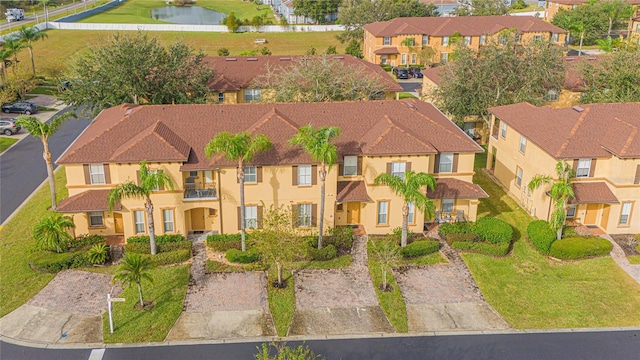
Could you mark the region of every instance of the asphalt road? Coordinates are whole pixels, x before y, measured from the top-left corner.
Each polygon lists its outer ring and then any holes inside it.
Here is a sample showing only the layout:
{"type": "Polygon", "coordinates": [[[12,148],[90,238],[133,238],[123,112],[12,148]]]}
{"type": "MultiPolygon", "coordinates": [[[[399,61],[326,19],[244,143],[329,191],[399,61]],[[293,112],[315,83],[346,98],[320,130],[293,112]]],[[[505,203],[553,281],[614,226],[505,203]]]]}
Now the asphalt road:
{"type": "MultiPolygon", "coordinates": [[[[624,331],[539,333],[530,333],[487,335],[469,335],[367,338],[330,340],[310,340],[305,343],[317,353],[322,355],[328,360],[339,359],[343,360],[412,359],[516,359],[520,360],[537,359],[596,359],[635,360],[640,359],[640,330],[624,331]]],[[[242,343],[133,347],[121,347],[107,348],[101,357],[93,357],[97,360],[159,359],[253,359],[260,343],[242,343]]],[[[0,346],[0,356],[3,360],[26,359],[90,359],[91,349],[56,349],[26,348],[2,342],[0,346]]],[[[289,346],[297,346],[301,342],[289,342],[289,346]]]]}
{"type": "MultiPolygon", "coordinates": [[[[43,146],[40,139],[28,136],[0,155],[0,224],[3,224],[6,220],[47,177],[46,166],[42,156],[43,146]]],[[[54,162],[90,123],[88,119],[79,117],[78,119],[69,118],[63,125],[49,140],[49,146],[54,162]]],[[[68,108],[58,113],[69,112],[68,108]]],[[[23,129],[21,132],[27,131],[23,129]]]]}
{"type": "MultiPolygon", "coordinates": [[[[64,14],[67,15],[71,15],[83,11],[86,5],[87,9],[93,3],[98,0],[85,0],[85,2],[78,0],[70,0],[71,4],[48,9],[49,20],[56,15],[64,14]]],[[[24,24],[36,20],[36,16],[39,23],[44,21],[44,11],[37,12],[35,17],[32,11],[27,7],[22,7],[25,11],[25,17],[22,21],[8,22],[3,19],[0,25],[0,31],[8,29],[12,29],[16,31],[24,24]]]]}

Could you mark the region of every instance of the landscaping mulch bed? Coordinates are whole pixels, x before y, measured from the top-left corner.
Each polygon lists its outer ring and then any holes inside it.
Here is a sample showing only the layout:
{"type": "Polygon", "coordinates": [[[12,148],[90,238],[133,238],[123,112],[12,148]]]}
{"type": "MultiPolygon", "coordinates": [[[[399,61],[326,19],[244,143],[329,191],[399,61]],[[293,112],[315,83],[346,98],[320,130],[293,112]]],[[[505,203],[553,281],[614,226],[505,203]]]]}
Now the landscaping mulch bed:
{"type": "Polygon", "coordinates": [[[639,244],[638,240],[633,241],[635,236],[631,234],[618,234],[616,235],[610,235],[613,240],[621,247],[624,252],[625,256],[640,255],[635,249],[639,244]]]}

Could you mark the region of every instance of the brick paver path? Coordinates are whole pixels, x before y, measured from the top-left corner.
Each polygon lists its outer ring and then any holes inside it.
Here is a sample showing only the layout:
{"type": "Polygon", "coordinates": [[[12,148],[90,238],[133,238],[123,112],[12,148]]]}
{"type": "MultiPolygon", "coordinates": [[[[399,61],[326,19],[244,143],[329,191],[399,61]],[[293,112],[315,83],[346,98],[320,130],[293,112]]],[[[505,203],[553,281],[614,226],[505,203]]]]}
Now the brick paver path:
{"type": "Polygon", "coordinates": [[[628,259],[625,255],[621,247],[608,235],[602,235],[601,237],[605,238],[612,243],[613,247],[611,252],[611,256],[616,263],[633,278],[636,282],[640,283],[640,265],[630,264],[628,259]]]}

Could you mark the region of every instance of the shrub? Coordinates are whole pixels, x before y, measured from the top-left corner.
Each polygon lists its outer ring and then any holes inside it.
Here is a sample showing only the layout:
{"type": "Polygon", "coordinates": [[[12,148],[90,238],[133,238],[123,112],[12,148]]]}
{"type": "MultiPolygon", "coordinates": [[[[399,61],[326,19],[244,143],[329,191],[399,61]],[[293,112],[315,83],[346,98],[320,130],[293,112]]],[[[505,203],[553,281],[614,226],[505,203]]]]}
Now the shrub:
{"type": "Polygon", "coordinates": [[[547,221],[541,220],[535,220],[530,223],[527,228],[527,234],[529,239],[534,247],[540,252],[547,255],[552,244],[556,239],[556,232],[552,229],[547,221]]]}
{"type": "Polygon", "coordinates": [[[640,253],[640,245],[639,245],[635,248],[636,252],[640,253]]]}
{"type": "Polygon", "coordinates": [[[429,240],[422,240],[418,241],[415,241],[409,244],[405,247],[400,249],[401,255],[406,258],[410,257],[414,257],[431,254],[439,250],[439,244],[437,241],[429,240]]]}
{"type": "Polygon", "coordinates": [[[578,237],[580,236],[576,231],[574,227],[564,226],[563,228],[562,237],[565,238],[574,237],[578,237]]]}
{"type": "MultiPolygon", "coordinates": [[[[220,251],[225,252],[230,249],[241,249],[241,234],[215,234],[207,236],[207,245],[216,251],[220,251]]],[[[250,235],[246,232],[246,240],[250,240],[250,235]]]]}
{"type": "Polygon", "coordinates": [[[513,228],[507,223],[499,219],[487,217],[483,217],[478,220],[475,225],[475,233],[479,235],[484,240],[494,244],[510,243],[513,236],[513,228]]]}
{"type": "Polygon", "coordinates": [[[38,251],[31,254],[29,260],[32,267],[39,270],[54,273],[67,269],[91,265],[86,255],[86,252],[82,251],[58,253],[47,251],[38,251]]]}
{"type": "Polygon", "coordinates": [[[495,245],[489,243],[483,242],[453,242],[451,246],[456,249],[466,251],[475,252],[487,255],[494,256],[504,256],[509,252],[510,243],[502,243],[495,245]]]}
{"type": "Polygon", "coordinates": [[[579,259],[592,256],[605,255],[610,253],[612,249],[612,245],[608,240],[601,238],[572,237],[554,241],[550,248],[549,254],[554,257],[560,259],[579,259]]]}
{"type": "Polygon", "coordinates": [[[330,234],[333,239],[329,244],[331,244],[335,246],[338,252],[343,253],[349,253],[352,249],[354,234],[353,228],[349,226],[343,227],[338,227],[330,229],[330,234]]]}
{"type": "MultiPolygon", "coordinates": [[[[169,243],[163,243],[157,245],[157,252],[162,253],[174,251],[179,250],[186,250],[191,251],[192,242],[185,240],[181,242],[169,243]]],[[[146,243],[129,243],[124,246],[125,252],[134,253],[146,254],[150,254],[150,244],[146,243]]]]}
{"type": "Polygon", "coordinates": [[[384,64],[380,64],[381,68],[386,71],[390,71],[392,70],[392,66],[390,65],[384,64]]]}
{"type": "Polygon", "coordinates": [[[74,239],[71,244],[70,244],[72,248],[79,249],[84,247],[101,243],[105,243],[106,239],[103,235],[95,234],[81,234],[74,239]]]}
{"type": "Polygon", "coordinates": [[[155,255],[145,254],[141,255],[144,257],[148,257],[153,265],[156,266],[172,264],[183,262],[188,260],[191,256],[190,250],[183,249],[179,250],[159,253],[155,255]]]}
{"type": "Polygon", "coordinates": [[[240,263],[246,264],[255,262],[260,259],[260,255],[257,251],[253,250],[248,250],[244,252],[240,250],[236,249],[229,249],[226,253],[226,259],[231,262],[240,263]]]}
{"type": "MultiPolygon", "coordinates": [[[[181,242],[186,240],[184,236],[179,234],[166,234],[160,235],[155,236],[156,244],[161,244],[175,242],[181,242]]],[[[150,239],[148,235],[144,235],[142,236],[134,236],[127,238],[127,244],[134,243],[145,243],[150,244],[150,239]]]]}
{"type": "Polygon", "coordinates": [[[453,233],[446,236],[446,240],[449,245],[450,245],[455,242],[476,242],[482,240],[476,234],[464,233],[453,233]]]}
{"type": "Polygon", "coordinates": [[[475,232],[475,228],[474,223],[470,222],[456,222],[452,223],[447,223],[440,225],[438,229],[441,234],[445,236],[452,234],[471,234],[475,232]]]}
{"type": "Polygon", "coordinates": [[[104,243],[100,244],[96,244],[87,251],[87,257],[89,262],[94,265],[99,264],[104,264],[107,260],[109,256],[109,247],[104,243]]]}
{"type": "Polygon", "coordinates": [[[322,260],[320,261],[329,260],[335,258],[337,255],[337,251],[335,246],[331,244],[324,246],[322,249],[318,250],[317,248],[313,248],[313,247],[309,249],[309,253],[310,257],[314,260],[322,260]]]}

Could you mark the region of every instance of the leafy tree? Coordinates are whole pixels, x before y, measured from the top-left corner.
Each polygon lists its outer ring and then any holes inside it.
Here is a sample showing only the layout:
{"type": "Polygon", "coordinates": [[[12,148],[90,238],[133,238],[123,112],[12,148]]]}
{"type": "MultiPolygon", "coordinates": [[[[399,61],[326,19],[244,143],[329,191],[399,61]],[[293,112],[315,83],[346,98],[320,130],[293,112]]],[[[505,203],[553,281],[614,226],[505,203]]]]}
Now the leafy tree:
{"type": "Polygon", "coordinates": [[[606,39],[597,39],[596,41],[596,45],[597,43],[599,49],[606,52],[606,53],[610,53],[616,50],[616,51],[624,47],[625,43],[619,38],[613,39],[609,36],[608,35],[606,39]]]}
{"type": "Polygon", "coordinates": [[[438,9],[436,5],[428,3],[424,3],[418,0],[395,0],[389,19],[401,17],[435,17],[439,16],[438,9]]]}
{"type": "Polygon", "coordinates": [[[337,50],[335,44],[334,46],[330,46],[325,50],[324,54],[327,55],[337,54],[337,50]]]}
{"type": "Polygon", "coordinates": [[[451,115],[456,123],[461,123],[468,117],[478,117],[488,124],[490,116],[487,109],[491,107],[512,104],[520,102],[529,102],[536,105],[545,104],[545,97],[550,90],[557,90],[561,88],[565,76],[564,61],[564,52],[562,48],[549,42],[535,41],[522,45],[515,42],[515,32],[503,31],[500,36],[481,49],[479,54],[465,46],[455,45],[454,58],[445,68],[445,75],[435,93],[435,101],[440,109],[451,115]]]}
{"type": "Polygon", "coordinates": [[[43,157],[46,164],[49,183],[51,196],[51,209],[55,211],[57,206],[55,185],[52,159],[48,143],[49,137],[55,134],[59,129],[65,120],[70,116],[74,116],[72,112],[67,112],[62,115],[56,117],[45,123],[40,122],[38,119],[32,116],[26,116],[22,115],[18,117],[16,124],[24,128],[33,136],[40,139],[43,145],[43,157]]]}
{"type": "Polygon", "coordinates": [[[433,65],[434,64],[433,57],[436,55],[436,51],[430,46],[422,46],[418,52],[418,58],[421,60],[418,60],[426,66],[424,67],[429,67],[433,65]]]}
{"type": "Polygon", "coordinates": [[[263,97],[263,102],[310,102],[364,100],[378,99],[384,95],[385,86],[378,78],[369,76],[363,66],[350,66],[327,56],[315,56],[307,58],[298,58],[285,68],[277,65],[267,66],[265,73],[255,79],[254,85],[273,95],[263,97]]]}
{"type": "Polygon", "coordinates": [[[310,124],[299,128],[299,132],[290,139],[290,144],[300,146],[311,156],[313,160],[320,163],[319,175],[321,183],[320,192],[320,204],[318,244],[318,249],[322,248],[325,200],[325,186],[327,173],[329,172],[337,160],[337,149],[333,142],[340,134],[340,129],[337,127],[321,127],[316,129],[310,124]]]}
{"type": "Polygon", "coordinates": [[[236,13],[232,12],[221,22],[228,27],[229,32],[233,32],[232,33],[237,31],[240,25],[240,20],[236,18],[235,14],[236,13]]]}
{"type": "Polygon", "coordinates": [[[423,172],[417,173],[410,170],[405,172],[404,179],[388,173],[379,174],[373,182],[377,185],[387,185],[397,195],[403,199],[402,216],[403,221],[402,224],[401,247],[405,247],[407,243],[409,204],[412,203],[415,209],[421,210],[429,218],[434,217],[435,208],[434,204],[426,195],[426,188],[434,190],[436,181],[432,175],[423,172]]]}
{"type": "Polygon", "coordinates": [[[306,52],[305,54],[308,55],[316,55],[317,53],[317,51],[315,47],[310,47],[306,52]]]}
{"type": "MultiPolygon", "coordinates": [[[[609,22],[607,15],[604,11],[600,2],[588,2],[573,9],[560,9],[553,19],[551,23],[571,32],[571,37],[583,42],[584,45],[593,45],[598,38],[608,30],[609,22]]],[[[614,23],[614,29],[620,25],[614,23]]]]}
{"type": "Polygon", "coordinates": [[[509,4],[504,0],[463,0],[460,6],[451,13],[458,16],[484,16],[507,15],[510,8],[509,4]]]}
{"type": "Polygon", "coordinates": [[[139,184],[129,181],[118,185],[109,192],[108,196],[108,200],[111,211],[115,204],[125,198],[141,198],[145,200],[145,210],[147,214],[148,231],[150,240],[150,248],[152,256],[157,254],[155,236],[155,229],[153,213],[153,204],[150,197],[153,191],[167,187],[173,190],[174,188],[173,182],[170,176],[162,170],[150,170],[147,165],[146,161],[139,162],[139,184]]]}
{"type": "Polygon", "coordinates": [[[33,42],[43,39],[47,37],[46,33],[41,31],[37,28],[33,27],[28,28],[22,25],[18,32],[18,37],[25,45],[28,48],[30,56],[33,74],[35,76],[36,73],[33,52],[33,45],[32,47],[33,42]]]}
{"type": "Polygon", "coordinates": [[[392,266],[398,262],[400,258],[400,256],[397,245],[392,236],[380,241],[372,241],[373,254],[375,258],[380,264],[382,275],[382,284],[381,291],[388,291],[387,275],[392,266]]]}
{"type": "Polygon", "coordinates": [[[608,36],[610,36],[615,23],[626,21],[632,16],[633,12],[632,7],[630,3],[624,0],[606,0],[601,3],[602,10],[606,15],[608,19],[609,23],[607,33],[608,36]]]}
{"type": "Polygon", "coordinates": [[[3,85],[6,83],[7,79],[7,74],[6,70],[7,66],[11,64],[10,57],[11,59],[12,54],[10,50],[9,49],[5,49],[4,46],[0,48],[0,65],[2,81],[3,85]]]}
{"type": "Polygon", "coordinates": [[[272,53],[269,48],[265,46],[265,47],[262,48],[260,52],[261,52],[261,55],[272,55],[272,53]]]}
{"type": "Polygon", "coordinates": [[[603,57],[597,63],[585,61],[581,69],[582,78],[586,79],[585,84],[585,88],[582,94],[581,103],[640,102],[640,66],[640,51],[630,51],[621,49],[609,56],[603,57]]]}
{"type": "Polygon", "coordinates": [[[524,9],[527,7],[525,0],[517,0],[511,4],[511,9],[517,10],[524,9]]]}
{"type": "Polygon", "coordinates": [[[40,220],[35,226],[33,236],[36,241],[37,246],[42,249],[53,251],[60,253],[66,251],[70,242],[73,238],[69,233],[69,229],[76,227],[71,217],[62,215],[57,213],[50,214],[40,220]]]}
{"type": "Polygon", "coordinates": [[[138,291],[141,310],[144,306],[142,287],[142,281],[147,281],[153,285],[154,280],[150,272],[153,266],[149,258],[137,253],[125,253],[120,265],[118,268],[114,277],[114,281],[119,281],[123,286],[128,287],[134,284],[138,287],[138,291]]]}
{"type": "Polygon", "coordinates": [[[337,12],[340,4],[340,0],[293,0],[294,14],[304,16],[313,19],[316,23],[323,24],[327,22],[325,15],[337,12]]]}
{"type": "Polygon", "coordinates": [[[108,38],[102,46],[90,49],[89,52],[73,63],[68,78],[72,79],[70,89],[62,94],[61,98],[67,103],[78,107],[84,105],[88,107],[84,110],[94,116],[102,109],[124,103],[147,104],[204,103],[208,92],[207,84],[211,75],[211,70],[205,67],[203,62],[204,54],[200,52],[196,54],[188,46],[181,42],[177,42],[165,48],[154,38],[150,38],[145,34],[139,33],[135,36],[118,35],[108,38]]]}
{"type": "Polygon", "coordinates": [[[362,59],[363,57],[363,53],[361,45],[359,41],[355,40],[351,40],[347,46],[345,50],[345,54],[351,55],[358,58],[362,59]]]}
{"type": "Polygon", "coordinates": [[[240,215],[241,233],[241,248],[243,252],[246,250],[245,237],[245,230],[246,226],[245,215],[246,207],[245,207],[244,184],[245,173],[244,168],[245,163],[251,162],[257,154],[265,152],[271,148],[272,144],[266,135],[260,134],[252,136],[248,132],[244,132],[233,134],[225,131],[217,134],[206,146],[205,149],[206,156],[211,157],[215,154],[220,155],[231,161],[237,161],[237,177],[239,181],[240,193],[240,201],[241,211],[240,215]]]}
{"type": "Polygon", "coordinates": [[[550,195],[554,209],[551,215],[550,222],[551,227],[557,232],[557,239],[560,240],[562,236],[562,232],[566,219],[566,208],[568,203],[574,196],[572,184],[572,179],[575,178],[575,174],[571,166],[565,161],[559,161],[556,165],[557,181],[547,175],[536,174],[528,184],[528,188],[532,192],[543,185],[551,184],[550,195]]]}
{"type": "Polygon", "coordinates": [[[217,55],[220,56],[229,56],[230,54],[230,52],[228,48],[224,47],[217,49],[217,55]]]}
{"type": "Polygon", "coordinates": [[[19,61],[17,55],[20,51],[26,47],[26,44],[16,37],[5,37],[3,46],[10,54],[13,57],[12,68],[15,76],[17,76],[16,71],[17,73],[17,66],[19,61]]]}

